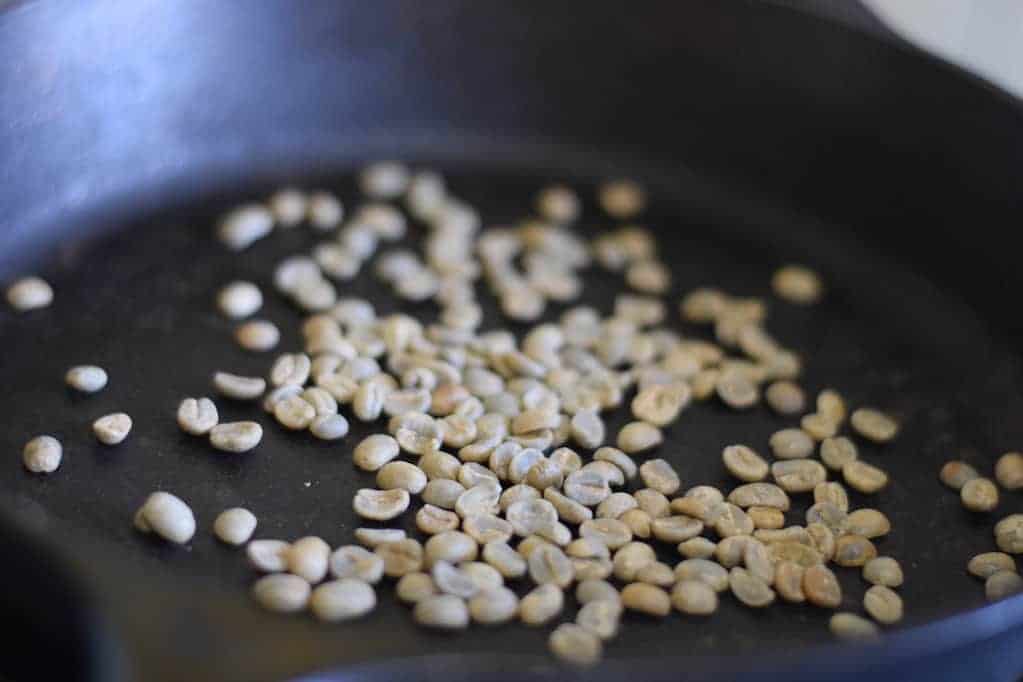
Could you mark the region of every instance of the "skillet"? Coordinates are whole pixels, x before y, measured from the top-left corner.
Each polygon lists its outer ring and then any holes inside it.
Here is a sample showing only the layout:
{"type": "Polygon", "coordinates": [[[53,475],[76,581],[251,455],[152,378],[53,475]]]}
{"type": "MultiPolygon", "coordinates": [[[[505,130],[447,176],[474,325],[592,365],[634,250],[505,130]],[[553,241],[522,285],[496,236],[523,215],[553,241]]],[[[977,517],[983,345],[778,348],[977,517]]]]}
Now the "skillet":
{"type": "MultiPolygon", "coordinates": [[[[1020,321],[1011,304],[1020,277],[1010,239],[1023,213],[1016,181],[1023,151],[1019,105],[991,86],[894,41],[778,6],[743,2],[541,4],[442,0],[424,8],[412,2],[286,4],[59,2],[13,4],[0,17],[0,277],[41,271],[59,291],[54,307],[27,316],[0,313],[5,423],[0,448],[14,454],[36,432],[53,432],[68,451],[59,475],[40,480],[11,465],[0,474],[4,590],[0,603],[15,631],[0,658],[12,679],[276,680],[285,679],[478,679],[571,676],[544,655],[545,632],[513,627],[446,637],[420,631],[385,590],[378,610],[364,622],[329,628],[257,612],[244,592],[253,578],[240,556],[201,532],[187,550],[164,547],[132,531],[129,517],[148,491],[163,486],[190,500],[204,529],[222,508],[243,503],[257,511],[263,537],[295,537],[315,531],[334,545],[352,540],[351,494],[366,483],[345,459],[366,428],[357,426],[339,448],[269,430],[262,446],[248,458],[222,459],[179,434],[170,415],[181,396],[203,392],[214,368],[262,372],[267,360],[237,352],[209,302],[212,289],[235,276],[264,277],[277,258],[312,244],[307,230],[281,236],[234,258],[217,249],[209,233],[218,211],[286,182],[334,188],[349,203],[357,198],[346,173],[368,159],[397,157],[446,171],[453,187],[497,223],[520,217],[537,187],[563,179],[592,196],[593,181],[606,176],[635,176],[655,198],[646,220],[676,274],[673,295],[710,282],[741,294],[764,295],[772,267],[793,260],[818,267],[830,285],[827,303],[808,312],[772,307],[771,331],[807,355],[807,389],[836,384],[855,402],[881,404],[906,422],[897,444],[864,454],[892,472],[893,486],[871,503],[893,518],[894,532],[879,545],[906,566],[907,621],[876,647],[835,646],[827,634],[825,612],[781,605],[756,614],[727,601],[711,621],[654,623],[630,616],[593,678],[706,679],[1015,679],[1023,668],[1021,598],[985,607],[982,587],[963,572],[968,557],[993,548],[992,523],[1022,505],[1008,493],[995,516],[974,517],[936,479],[939,463],[960,456],[989,472],[997,455],[1021,443],[1020,321]],[[130,441],[113,453],[93,443],[86,425],[115,408],[129,411],[137,423],[130,441]],[[88,398],[70,395],[59,381],[67,365],[96,361],[113,374],[107,391],[88,398]]],[[[782,424],[764,411],[742,420],[708,403],[671,428],[663,451],[691,483],[725,483],[716,455],[727,441],[761,443],[782,424]]],[[[618,283],[593,272],[583,300],[607,312],[618,283]]],[[[365,276],[349,291],[390,311],[395,305],[365,276]]],[[[298,318],[282,301],[270,301],[266,314],[289,330],[298,318]]],[[[864,588],[857,575],[843,571],[847,608],[855,608],[864,588]]],[[[590,205],[584,229],[606,228],[590,205]]],[[[227,404],[227,417],[252,413],[227,404]]]]}

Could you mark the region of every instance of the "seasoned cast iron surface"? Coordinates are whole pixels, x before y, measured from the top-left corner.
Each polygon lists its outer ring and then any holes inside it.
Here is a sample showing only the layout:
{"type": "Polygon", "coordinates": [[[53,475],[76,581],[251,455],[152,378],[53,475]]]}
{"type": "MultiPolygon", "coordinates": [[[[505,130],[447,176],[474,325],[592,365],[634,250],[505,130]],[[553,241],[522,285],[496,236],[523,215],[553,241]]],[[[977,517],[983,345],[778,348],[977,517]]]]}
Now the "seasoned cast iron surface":
{"type": "MultiPolygon", "coordinates": [[[[305,228],[277,232],[242,254],[230,254],[212,238],[212,225],[221,209],[269,189],[251,187],[238,193],[157,210],[132,225],[110,225],[106,236],[79,243],[69,229],[46,273],[57,292],[52,308],[24,315],[0,312],[4,349],[0,361],[5,429],[0,430],[0,450],[9,454],[0,474],[2,493],[41,520],[53,540],[78,549],[79,567],[93,577],[128,647],[145,659],[163,648],[185,652],[170,667],[196,664],[198,679],[225,679],[265,659],[249,679],[271,679],[332,665],[461,652],[513,654],[522,666],[546,666],[546,628],[472,626],[465,634],[443,635],[421,630],[393,596],[393,580],[380,584],[378,609],[361,622],[321,626],[308,615],[287,617],[262,613],[246,595],[255,577],[241,551],[218,543],[209,531],[216,513],[241,504],[259,517],[256,537],[291,539],[314,533],[335,546],[354,542],[353,493],[374,479],[351,464],[351,450],[364,436],[386,427],[354,420],[348,437],[332,444],[286,431],[256,405],[216,399],[223,420],[255,418],[266,427],[262,444],[250,454],[227,455],[177,429],[173,411],[184,396],[210,395],[213,370],[265,375],[274,355],[241,351],[231,338],[234,324],[220,316],[212,303],[216,289],[234,278],[260,283],[267,302],[260,313],[283,330],[279,352],[299,349],[298,313],[272,289],[273,265],[287,254],[303,253],[323,236],[305,228]],[[200,528],[186,548],[171,547],[133,530],[130,518],[149,491],[171,490],[192,505],[200,528]],[[21,469],[19,454],[25,440],[49,432],[65,444],[64,464],[53,476],[37,477],[21,469]],[[97,363],[110,371],[109,387],[94,396],[77,395],[63,385],[64,370],[77,363],[97,363]],[[90,433],[92,419],[120,409],[134,417],[134,431],[120,447],[102,447],[90,433]]],[[[896,442],[880,448],[858,439],[862,458],[891,472],[892,484],[876,497],[851,493],[853,507],[874,506],[889,516],[894,530],[876,546],[903,563],[906,627],[983,604],[983,585],[964,573],[968,557],[994,548],[991,528],[999,517],[1022,508],[1018,494],[1006,494],[994,515],[970,515],[936,477],[941,462],[961,456],[989,474],[996,456],[1023,443],[1020,384],[1018,358],[1007,353],[954,296],[910,275],[847,235],[795,219],[776,224],[728,213],[692,210],[673,195],[657,194],[642,222],[657,231],[661,256],[674,271],[668,324],[684,334],[707,338],[708,329],[680,323],[676,303],[684,291],[711,283],[735,294],[770,297],[769,276],[779,264],[798,260],[820,269],[829,288],[824,304],[802,309],[771,298],[768,330],[805,357],[804,386],[810,396],[826,386],[839,389],[852,406],[875,405],[898,415],[904,427],[896,442]]],[[[741,606],[727,593],[712,619],[625,616],[620,635],[605,650],[609,659],[657,655],[779,654],[830,641],[827,610],[781,603],[759,612],[741,606]]],[[[713,400],[692,405],[666,432],[666,444],[639,459],[664,456],[680,471],[684,485],[734,486],[719,461],[724,445],[746,443],[766,455],[769,434],[796,421],[779,418],[763,406],[739,415],[713,400]]],[[[537,188],[549,179],[533,173],[460,172],[449,177],[452,191],[480,208],[487,227],[524,217],[537,188]]],[[[370,263],[353,283],[339,285],[340,295],[370,299],[381,314],[402,310],[428,321],[437,313],[434,305],[398,302],[373,275],[370,263]]],[[[594,267],[586,272],[582,302],[608,314],[623,278],[594,267]]],[[[856,569],[836,569],[845,591],[843,609],[859,611],[865,584],[856,569]]],[[[335,189],[350,211],[359,201],[353,183],[341,176],[298,183],[335,189]]],[[[580,228],[588,235],[610,225],[594,208],[592,183],[577,183],[588,203],[580,228]]],[[[487,313],[484,328],[506,326],[484,286],[476,287],[487,313]]],[[[797,496],[787,521],[802,524],[808,496],[797,496]]],[[[612,437],[627,416],[621,409],[607,419],[612,437]]],[[[399,521],[412,530],[416,503],[399,521]]],[[[567,306],[553,305],[545,318],[554,319],[567,306]]],[[[573,599],[562,618],[575,614],[573,599]]]]}

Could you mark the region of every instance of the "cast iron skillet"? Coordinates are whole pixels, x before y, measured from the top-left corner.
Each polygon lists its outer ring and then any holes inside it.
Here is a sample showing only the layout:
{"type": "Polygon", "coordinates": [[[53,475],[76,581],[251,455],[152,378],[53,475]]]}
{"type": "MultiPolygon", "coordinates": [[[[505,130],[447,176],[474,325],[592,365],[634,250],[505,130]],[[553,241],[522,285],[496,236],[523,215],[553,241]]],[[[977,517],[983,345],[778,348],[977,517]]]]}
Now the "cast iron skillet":
{"type": "MultiPolygon", "coordinates": [[[[300,229],[230,258],[208,236],[216,212],[286,181],[334,188],[351,204],[356,195],[343,173],[367,158],[400,157],[448,171],[455,191],[481,206],[489,223],[520,218],[532,192],[548,179],[567,179],[592,196],[592,180],[614,174],[638,177],[657,197],[647,218],[676,274],[673,299],[690,287],[713,282],[739,293],[765,295],[770,269],[789,260],[812,263],[831,283],[826,304],[809,311],[773,304],[770,329],[809,357],[805,385],[812,391],[834,383],[854,401],[888,407],[906,423],[897,444],[863,454],[893,472],[893,487],[870,502],[892,517],[896,531],[878,545],[906,566],[907,623],[874,648],[836,646],[825,632],[827,613],[784,605],[756,614],[725,599],[713,620],[654,623],[630,616],[595,679],[1011,679],[1022,670],[1023,597],[984,607],[981,586],[963,573],[968,556],[993,548],[993,520],[1022,506],[1008,493],[995,516],[971,517],[935,479],[939,463],[958,455],[989,471],[997,454],[1023,443],[1019,318],[1013,294],[1022,281],[1007,234],[1023,217],[1017,176],[1023,157],[1023,121],[1018,104],[987,84],[898,44],[776,6],[740,3],[385,2],[228,3],[49,2],[14,4],[0,18],[0,280],[37,269],[53,281],[59,295],[53,308],[22,316],[0,312],[4,468],[0,466],[0,610],[13,627],[0,648],[0,673],[15,679],[188,680],[565,678],[543,653],[546,632],[512,627],[448,637],[420,631],[384,588],[379,610],[362,623],[332,627],[259,613],[244,594],[253,577],[238,553],[215,544],[206,529],[218,510],[242,502],[258,513],[264,538],[320,534],[334,545],[352,540],[351,492],[369,481],[348,463],[349,448],[369,428],[358,425],[340,448],[269,430],[258,451],[228,459],[179,434],[170,416],[181,395],[204,393],[213,368],[263,372],[267,359],[239,353],[210,304],[210,289],[230,278],[263,274],[281,254],[307,248],[314,238],[300,229]],[[191,501],[203,529],[187,549],[168,548],[131,530],[130,517],[147,492],[164,486],[191,501]],[[43,479],[26,474],[17,459],[26,438],[52,432],[67,445],[60,473],[43,479]],[[111,369],[110,388],[91,398],[69,395],[60,383],[66,366],[89,360],[111,369]],[[94,444],[87,424],[115,408],[129,411],[137,423],[130,441],[113,451],[94,444]]],[[[762,410],[743,420],[710,403],[696,407],[670,431],[660,454],[677,464],[688,483],[724,483],[716,453],[729,441],[763,443],[783,423],[762,410]]],[[[608,311],[616,279],[588,272],[585,301],[608,311]]],[[[396,310],[367,275],[348,292],[396,310]]],[[[854,571],[842,572],[847,608],[856,610],[864,586],[854,571]]],[[[297,313],[273,298],[265,313],[290,329],[297,313]]],[[[583,229],[605,227],[590,205],[583,229]]],[[[228,418],[252,414],[243,406],[223,404],[228,418]]]]}

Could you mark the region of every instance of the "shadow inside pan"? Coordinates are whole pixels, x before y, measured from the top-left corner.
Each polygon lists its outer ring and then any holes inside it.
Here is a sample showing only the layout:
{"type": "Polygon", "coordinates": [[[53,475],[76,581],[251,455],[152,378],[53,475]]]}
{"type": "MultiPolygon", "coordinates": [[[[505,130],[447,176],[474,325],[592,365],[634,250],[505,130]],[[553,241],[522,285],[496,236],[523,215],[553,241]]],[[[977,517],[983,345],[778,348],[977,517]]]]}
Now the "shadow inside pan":
{"type": "MultiPolygon", "coordinates": [[[[532,671],[551,672],[545,653],[549,628],[473,627],[463,634],[441,635],[417,628],[388,581],[379,588],[379,608],[361,622],[323,627],[308,616],[284,617],[259,612],[246,595],[255,576],[240,551],[218,544],[208,530],[217,512],[243,504],[259,517],[258,537],[290,539],[315,533],[334,546],[354,542],[351,500],[356,489],[373,485],[373,476],[351,466],[351,449],[365,436],[385,426],[354,421],[346,439],[333,445],[284,431],[257,407],[218,400],[223,420],[255,418],[266,425],[263,443],[250,454],[226,456],[179,432],[172,415],[182,396],[208,394],[213,370],[264,375],[274,355],[242,352],[232,341],[232,325],[213,308],[213,292],[233,278],[260,283],[267,301],[259,316],[275,321],[284,332],[279,351],[299,349],[299,313],[273,291],[270,276],[275,263],[326,238],[305,228],[278,232],[241,254],[228,254],[211,236],[218,213],[240,200],[265,196],[272,183],[239,184],[236,178],[202,192],[181,192],[134,220],[122,215],[94,239],[77,241],[70,226],[45,274],[58,292],[52,308],[22,316],[0,313],[5,348],[0,365],[6,428],[0,434],[0,448],[11,454],[33,435],[50,432],[65,444],[65,460],[58,473],[41,479],[9,465],[0,472],[0,485],[35,501],[53,519],[49,539],[73,548],[106,606],[134,665],[144,679],[281,679],[333,666],[366,666],[393,659],[408,659],[405,669],[452,679],[477,667],[417,666],[416,656],[503,655],[532,671]],[[167,547],[133,530],[130,518],[148,492],[170,489],[192,505],[201,529],[186,548],[167,547]],[[126,443],[112,449],[95,443],[88,426],[97,417],[120,409],[133,415],[135,428],[126,443]],[[111,384],[94,396],[72,395],[61,383],[67,366],[89,362],[108,368],[111,384]]],[[[648,176],[653,201],[642,222],[657,233],[661,257],[673,270],[667,326],[690,337],[710,338],[708,329],[680,322],[676,303],[685,291],[711,284],[737,295],[770,297],[769,276],[781,263],[802,262],[820,270],[829,288],[822,305],[802,309],[770,298],[769,331],[804,357],[803,385],[810,396],[827,386],[839,389],[852,406],[875,405],[896,414],[904,426],[896,442],[880,447],[858,440],[862,458],[891,472],[892,484],[876,497],[851,493],[853,507],[874,506],[892,519],[893,531],[877,543],[878,551],[899,559],[905,571],[906,628],[983,604],[983,585],[964,573],[969,556],[993,549],[994,520],[1023,508],[1016,496],[1006,495],[996,515],[970,515],[936,477],[942,462],[960,456],[989,474],[996,456],[1023,441],[1018,356],[941,281],[927,281],[872,246],[864,231],[838,228],[748,202],[746,197],[712,194],[682,175],[648,176]]],[[[826,628],[830,612],[804,605],[779,604],[754,612],[724,594],[719,612],[707,620],[672,615],[661,622],[629,613],[605,654],[611,660],[686,656],[711,666],[704,657],[768,659],[801,655],[808,647],[833,641],[826,628]]],[[[666,430],[665,445],[639,458],[665,457],[680,471],[684,488],[699,484],[733,486],[719,462],[725,445],[744,442],[766,454],[769,434],[793,423],[761,407],[740,415],[713,400],[694,405],[666,430]]],[[[453,192],[480,209],[486,226],[505,225],[527,216],[536,190],[551,180],[567,181],[587,199],[580,231],[588,236],[613,226],[593,206],[595,170],[584,166],[536,172],[526,165],[442,163],[453,192]]],[[[428,321],[437,314],[433,304],[402,303],[383,288],[368,264],[356,280],[339,286],[340,296],[366,298],[383,314],[400,310],[428,321]]],[[[587,270],[581,303],[610,314],[615,294],[625,289],[621,276],[594,267],[587,270]]],[[[351,180],[341,173],[290,178],[297,186],[331,188],[351,210],[359,201],[351,180]]],[[[845,593],[842,609],[860,612],[865,583],[856,569],[837,569],[845,593]]],[[[488,291],[479,285],[485,329],[507,326],[488,291]]],[[[809,496],[796,496],[787,523],[802,523],[809,496]]],[[[608,416],[610,435],[628,419],[623,409],[608,416]]],[[[416,501],[400,522],[412,531],[416,501]]],[[[544,319],[553,320],[569,306],[552,305],[544,319]]],[[[666,545],[662,557],[674,565],[680,558],[666,545]]],[[[564,619],[576,611],[570,598],[564,619]]]]}

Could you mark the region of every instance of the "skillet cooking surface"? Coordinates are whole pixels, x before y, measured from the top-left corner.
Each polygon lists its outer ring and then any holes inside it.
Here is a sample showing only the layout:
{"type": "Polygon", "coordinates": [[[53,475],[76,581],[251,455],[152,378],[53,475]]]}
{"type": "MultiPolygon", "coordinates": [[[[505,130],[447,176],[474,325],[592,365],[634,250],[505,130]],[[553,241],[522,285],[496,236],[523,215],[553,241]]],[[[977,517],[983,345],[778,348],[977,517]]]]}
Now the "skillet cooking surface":
{"type": "MultiPolygon", "coordinates": [[[[351,466],[351,450],[361,438],[384,427],[353,422],[345,440],[331,444],[286,432],[258,407],[217,399],[223,419],[255,418],[266,426],[262,445],[247,455],[225,455],[179,432],[172,415],[181,397],[210,393],[209,378],[215,369],[265,375],[274,354],[250,354],[234,345],[230,324],[212,307],[213,292],[235,277],[260,283],[268,300],[260,315],[277,323],[284,333],[278,351],[298,349],[298,314],[271,288],[270,272],[283,255],[307,251],[319,236],[308,229],[277,232],[240,255],[230,254],[213,239],[212,226],[219,211],[244,198],[258,198],[270,187],[249,187],[194,202],[180,201],[91,241],[62,240],[49,278],[58,294],[51,309],[2,319],[6,349],[0,368],[7,427],[0,436],[0,448],[15,453],[32,434],[52,433],[65,444],[65,460],[57,474],[37,478],[13,465],[3,468],[3,485],[57,520],[51,538],[81,547],[94,538],[98,573],[111,569],[118,578],[99,578],[130,643],[147,651],[146,638],[166,631],[173,646],[214,661],[208,679],[250,668],[252,658],[273,661],[246,679],[269,679],[329,665],[377,662],[395,657],[496,652],[547,667],[544,642],[550,628],[530,629],[518,625],[446,636],[418,629],[389,584],[381,588],[378,610],[359,623],[321,627],[308,616],[284,617],[259,612],[246,595],[254,576],[241,551],[220,545],[209,532],[213,517],[227,506],[246,505],[259,517],[258,537],[322,536],[333,546],[350,543],[358,520],[349,507],[356,488],[373,485],[373,476],[351,466]],[[186,549],[167,546],[132,530],[131,515],[147,494],[155,489],[173,490],[192,505],[200,525],[198,534],[186,549]],[[111,384],[95,396],[76,396],[61,383],[66,367],[87,361],[108,368],[111,384]],[[113,449],[96,444],[88,426],[97,416],[119,410],[130,412],[136,424],[127,442],[113,449]],[[142,595],[119,576],[139,574],[177,597],[142,595]]],[[[674,270],[668,325],[685,334],[706,338],[708,330],[679,322],[676,303],[684,291],[711,283],[735,294],[769,297],[769,274],[781,263],[799,260],[820,269],[830,290],[823,304],[803,309],[770,298],[769,331],[804,356],[807,395],[829,386],[839,388],[852,406],[871,404],[889,410],[904,422],[900,436],[890,446],[872,446],[858,439],[862,457],[890,471],[893,484],[876,497],[851,493],[853,507],[874,506],[890,516],[894,531],[876,544],[881,554],[895,556],[905,568],[906,627],[983,604],[983,585],[963,572],[968,557],[993,548],[992,525],[1002,515],[1023,509],[1018,496],[1006,493],[995,515],[971,515],[936,478],[941,462],[960,455],[989,473],[995,457],[1023,439],[1017,416],[1022,408],[1017,358],[996,344],[973,315],[956,300],[846,237],[794,216],[741,214],[731,202],[713,202],[684,178],[651,178],[653,202],[643,222],[656,231],[663,258],[674,270]]],[[[718,614],[706,621],[673,615],[661,622],[629,614],[605,655],[612,660],[659,654],[776,656],[830,640],[827,610],[782,604],[754,612],[725,595],[718,614]]],[[[763,405],[741,415],[712,400],[692,405],[666,432],[666,444],[639,459],[662,456],[677,466],[686,487],[702,483],[733,486],[720,465],[720,450],[739,441],[766,453],[769,434],[795,421],[777,417],[763,405]]],[[[448,175],[453,192],[481,209],[485,225],[500,225],[524,216],[537,189],[550,179],[568,180],[588,198],[583,233],[612,226],[594,210],[590,168],[564,174],[491,164],[456,164],[448,175]]],[[[352,284],[339,287],[340,295],[367,298],[383,313],[400,310],[430,320],[434,307],[402,303],[382,289],[368,266],[352,284]]],[[[608,314],[622,278],[591,267],[581,301],[608,314]]],[[[842,609],[859,611],[865,584],[856,569],[836,569],[845,591],[842,609]]],[[[352,208],[359,198],[350,180],[333,176],[304,179],[303,187],[330,187],[352,208]]],[[[487,327],[506,326],[482,285],[487,327]]],[[[801,523],[808,496],[796,496],[787,522],[801,523]]],[[[625,421],[623,409],[607,420],[611,435],[625,421]]],[[[411,529],[415,504],[401,519],[411,529]]],[[[556,305],[544,319],[554,319],[566,306],[556,305]]]]}
{"type": "MultiPolygon", "coordinates": [[[[265,275],[278,256],[307,246],[307,232],[282,235],[231,258],[209,238],[210,221],[222,208],[286,182],[337,187],[351,206],[352,190],[334,179],[364,158],[410,157],[451,169],[455,191],[481,206],[489,222],[520,216],[542,178],[585,181],[619,174],[648,182],[658,202],[648,222],[675,268],[676,292],[708,282],[747,294],[765,293],[772,267],[791,259],[819,267],[832,290],[824,304],[807,312],[773,304],[769,329],[808,356],[807,389],[836,385],[855,403],[872,402],[907,420],[898,442],[864,454],[893,473],[894,485],[871,502],[893,518],[894,532],[878,546],[906,567],[907,626],[982,605],[982,586],[963,573],[969,555],[992,548],[991,517],[973,518],[936,481],[939,462],[961,455],[988,472],[997,454],[1021,446],[1019,349],[1023,325],[1013,311],[1021,273],[1000,229],[1019,230],[1023,206],[1017,178],[1023,159],[1019,105],[987,85],[910,50],[789,11],[752,2],[586,3],[437,0],[426,13],[415,0],[368,3],[308,0],[299,13],[288,3],[139,3],[18,2],[0,18],[0,281],[37,268],[57,286],[55,307],[22,317],[0,309],[4,468],[0,468],[0,507],[14,510],[22,526],[4,533],[4,603],[19,626],[0,660],[23,665],[29,679],[87,677],[55,654],[69,638],[95,673],[124,665],[145,680],[277,680],[347,662],[373,678],[481,679],[488,672],[552,671],[541,632],[512,627],[449,638],[420,631],[384,589],[379,609],[363,623],[332,627],[259,613],[244,594],[253,577],[238,553],[217,545],[207,533],[214,513],[240,501],[257,511],[261,536],[293,537],[314,530],[335,544],[351,538],[350,492],[367,479],[346,461],[361,425],[337,448],[269,428],[258,452],[226,458],[178,434],[172,413],[181,396],[205,391],[214,368],[262,371],[270,360],[239,353],[210,303],[214,288],[234,276],[265,275]],[[166,548],[132,531],[129,518],[145,494],[161,485],[178,492],[195,507],[202,530],[189,550],[166,548]],[[17,467],[24,440],[44,430],[63,438],[68,452],[59,474],[40,481],[17,467]],[[99,449],[87,428],[92,418],[117,408],[131,413],[137,424],[129,441],[116,450],[99,449]],[[95,361],[112,371],[108,389],[88,399],[68,394],[61,381],[67,365],[95,361]],[[101,231],[121,237],[83,244],[101,231]]],[[[898,633],[874,651],[804,646],[828,641],[822,612],[779,605],[756,614],[725,600],[716,618],[696,625],[674,616],[663,627],[631,617],[608,652],[607,677],[721,679],[723,667],[759,680],[783,666],[786,680],[857,679],[886,667],[884,679],[1009,679],[1020,670],[1020,598],[898,633]]],[[[678,464],[686,483],[721,482],[720,446],[742,440],[763,449],[765,436],[784,423],[761,410],[739,418],[709,403],[687,412],[658,452],[678,464]]],[[[588,278],[585,298],[607,312],[617,281],[598,274],[588,278]]],[[[289,333],[296,314],[271,295],[266,312],[289,333]]],[[[853,608],[864,586],[853,572],[840,571],[853,608]]],[[[385,306],[372,279],[362,278],[352,291],[385,306]]],[[[1018,510],[1018,495],[1006,495],[996,516],[1018,510]]],[[[221,402],[226,417],[251,414],[221,402]]]]}

